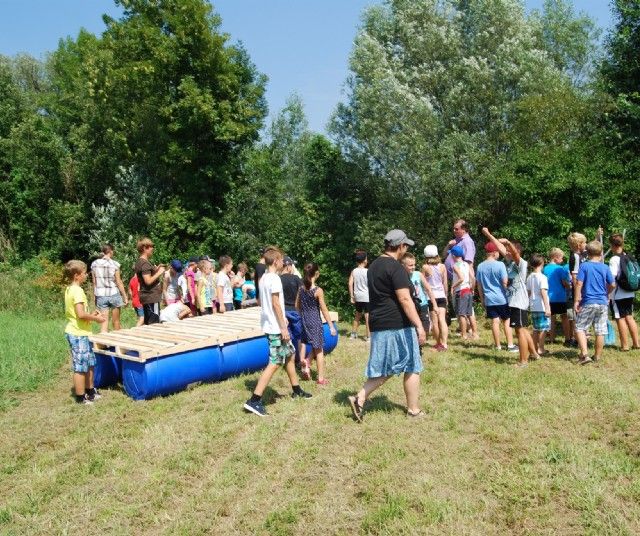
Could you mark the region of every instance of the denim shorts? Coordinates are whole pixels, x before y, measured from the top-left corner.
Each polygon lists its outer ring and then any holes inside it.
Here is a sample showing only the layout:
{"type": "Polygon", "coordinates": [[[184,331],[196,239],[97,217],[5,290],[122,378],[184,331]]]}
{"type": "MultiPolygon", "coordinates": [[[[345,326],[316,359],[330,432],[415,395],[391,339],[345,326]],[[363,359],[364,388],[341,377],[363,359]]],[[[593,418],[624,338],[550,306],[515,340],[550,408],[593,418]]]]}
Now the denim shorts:
{"type": "Polygon", "coordinates": [[[102,310],[107,309],[119,308],[123,306],[123,301],[120,293],[109,296],[100,296],[96,297],[96,304],[97,308],[102,310]]]}
{"type": "Polygon", "coordinates": [[[144,317],[144,308],[142,307],[134,307],[137,317],[144,317]]]}
{"type": "Polygon", "coordinates": [[[69,344],[71,350],[72,364],[72,371],[78,373],[84,373],[88,372],[90,367],[94,367],[96,363],[96,358],[89,340],[88,336],[77,336],[66,333],[64,334],[69,344]]]}

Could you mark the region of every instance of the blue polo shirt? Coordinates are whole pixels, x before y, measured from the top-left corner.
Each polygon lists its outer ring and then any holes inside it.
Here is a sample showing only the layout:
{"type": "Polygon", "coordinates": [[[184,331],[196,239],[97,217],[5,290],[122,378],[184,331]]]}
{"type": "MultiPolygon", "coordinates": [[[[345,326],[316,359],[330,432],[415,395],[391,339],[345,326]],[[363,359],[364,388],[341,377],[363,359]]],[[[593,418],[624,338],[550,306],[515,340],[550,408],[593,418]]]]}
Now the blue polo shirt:
{"type": "Polygon", "coordinates": [[[577,280],[583,283],[580,306],[595,304],[607,305],[608,301],[607,284],[614,284],[614,279],[607,265],[601,262],[588,261],[580,264],[579,270],[577,276],[577,280]]]}

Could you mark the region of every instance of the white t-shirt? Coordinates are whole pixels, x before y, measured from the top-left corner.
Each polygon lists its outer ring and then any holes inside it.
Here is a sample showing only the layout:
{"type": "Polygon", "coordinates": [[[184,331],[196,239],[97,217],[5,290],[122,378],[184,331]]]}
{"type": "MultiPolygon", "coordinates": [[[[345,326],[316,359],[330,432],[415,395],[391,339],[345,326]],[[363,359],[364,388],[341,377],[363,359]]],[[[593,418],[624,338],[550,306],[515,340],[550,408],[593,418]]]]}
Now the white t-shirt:
{"type": "MultiPolygon", "coordinates": [[[[456,287],[456,292],[462,291],[470,288],[470,269],[469,264],[465,261],[457,261],[454,265],[461,273],[462,277],[462,281],[459,287],[456,287]]],[[[455,270],[453,272],[453,284],[456,284],[460,279],[457,274],[455,270]]]]}
{"type": "Polygon", "coordinates": [[[358,267],[352,270],[354,300],[354,302],[369,302],[369,294],[367,276],[367,268],[362,267],[358,267]]]}
{"type": "Polygon", "coordinates": [[[186,303],[190,303],[190,298],[187,277],[183,274],[178,277],[178,285],[182,299],[186,303]]]}
{"type": "Polygon", "coordinates": [[[223,303],[233,303],[233,291],[230,279],[225,272],[220,271],[218,274],[217,283],[217,287],[223,287],[223,303]]]}
{"type": "Polygon", "coordinates": [[[275,273],[266,272],[260,280],[261,323],[262,330],[267,334],[281,334],[281,329],[278,320],[274,312],[272,299],[274,293],[278,293],[281,310],[283,314],[285,309],[283,287],[280,277],[275,273]]]}
{"type": "Polygon", "coordinates": [[[511,262],[507,267],[507,270],[509,285],[507,289],[507,293],[509,298],[509,306],[515,308],[525,310],[529,310],[529,298],[526,283],[527,271],[528,263],[522,258],[517,266],[515,262],[511,262]]]}
{"type": "Polygon", "coordinates": [[[541,291],[544,288],[548,294],[548,279],[543,273],[533,272],[527,278],[526,285],[530,300],[530,310],[533,312],[544,312],[545,309],[541,291]]]}
{"type": "MultiPolygon", "coordinates": [[[[630,291],[620,288],[618,285],[612,294],[614,300],[618,300],[630,298],[635,298],[635,292],[630,291]]],[[[620,255],[613,255],[609,261],[609,268],[614,278],[614,279],[619,275],[620,269],[620,263],[621,259],[620,255]]]]}
{"type": "Polygon", "coordinates": [[[175,302],[162,309],[160,313],[160,322],[176,322],[180,320],[179,315],[182,310],[184,306],[181,302],[175,302]]]}

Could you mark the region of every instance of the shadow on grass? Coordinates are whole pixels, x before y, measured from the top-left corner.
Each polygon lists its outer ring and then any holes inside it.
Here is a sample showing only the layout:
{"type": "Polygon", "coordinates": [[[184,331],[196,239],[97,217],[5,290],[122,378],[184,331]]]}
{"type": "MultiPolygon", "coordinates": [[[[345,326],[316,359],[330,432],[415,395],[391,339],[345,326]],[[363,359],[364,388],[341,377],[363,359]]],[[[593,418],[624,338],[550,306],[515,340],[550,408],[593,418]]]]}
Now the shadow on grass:
{"type": "MultiPolygon", "coordinates": [[[[277,399],[284,398],[287,396],[279,393],[270,387],[268,385],[262,396],[263,403],[266,404],[276,403],[277,399]]],[[[249,393],[253,393],[258,382],[258,379],[246,379],[244,383],[249,393]]]]}
{"type": "MultiPolygon", "coordinates": [[[[500,364],[515,364],[519,359],[519,353],[508,353],[497,351],[494,353],[470,352],[465,355],[468,360],[475,359],[480,359],[500,364]]],[[[544,356],[542,360],[557,359],[567,361],[573,361],[578,359],[578,352],[572,349],[564,349],[552,351],[544,356]]]]}
{"type": "MultiPolygon", "coordinates": [[[[406,407],[391,401],[386,395],[381,394],[379,395],[375,395],[368,399],[365,403],[364,409],[366,413],[377,412],[391,413],[397,411],[406,412],[406,407]]],[[[349,391],[344,389],[334,393],[333,400],[336,404],[350,408],[348,397],[354,395],[354,391],[349,391]]]]}

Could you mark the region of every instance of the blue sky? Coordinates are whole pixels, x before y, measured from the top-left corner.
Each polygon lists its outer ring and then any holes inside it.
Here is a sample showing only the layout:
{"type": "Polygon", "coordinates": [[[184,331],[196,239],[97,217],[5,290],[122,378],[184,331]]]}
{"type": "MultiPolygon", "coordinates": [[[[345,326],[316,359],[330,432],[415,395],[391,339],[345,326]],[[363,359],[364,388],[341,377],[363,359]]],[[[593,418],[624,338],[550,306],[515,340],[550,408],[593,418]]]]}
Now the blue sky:
{"type": "MultiPolygon", "coordinates": [[[[365,7],[379,0],[214,0],[213,4],[223,20],[222,29],[231,35],[231,41],[242,41],[259,71],[268,75],[267,98],[271,114],[278,113],[291,93],[296,92],[302,97],[311,129],[322,132],[341,95],[348,70],[348,60],[356,30],[365,7]]],[[[0,54],[13,55],[19,52],[26,52],[38,57],[56,48],[60,37],[76,36],[81,26],[96,34],[105,29],[101,19],[102,12],[117,17],[120,13],[111,0],[0,0],[0,54]]],[[[587,12],[603,28],[608,28],[611,23],[611,14],[608,0],[574,0],[575,10],[587,12]]],[[[528,9],[540,8],[543,0],[525,0],[528,9]]]]}

